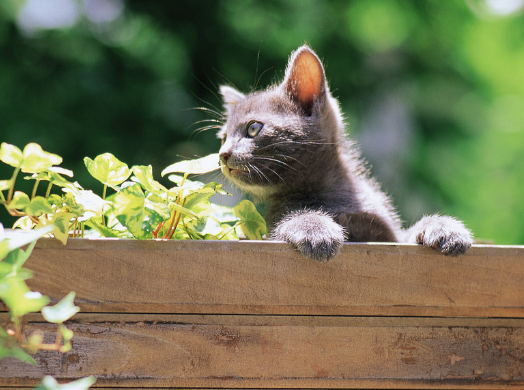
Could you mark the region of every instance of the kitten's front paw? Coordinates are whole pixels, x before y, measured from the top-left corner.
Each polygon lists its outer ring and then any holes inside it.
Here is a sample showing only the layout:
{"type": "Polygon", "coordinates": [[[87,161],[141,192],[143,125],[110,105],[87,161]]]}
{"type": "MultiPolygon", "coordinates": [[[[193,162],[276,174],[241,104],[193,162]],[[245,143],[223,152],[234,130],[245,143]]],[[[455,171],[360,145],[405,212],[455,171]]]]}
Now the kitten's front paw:
{"type": "Polygon", "coordinates": [[[344,229],[339,225],[329,216],[321,212],[313,211],[304,211],[290,214],[277,224],[271,235],[271,239],[285,241],[291,244],[305,256],[312,258],[318,261],[326,261],[330,260],[337,255],[344,240],[344,229]]]}
{"type": "Polygon", "coordinates": [[[448,216],[442,216],[434,215],[422,218],[419,222],[409,229],[411,235],[416,243],[435,249],[445,254],[454,256],[464,254],[471,246],[473,242],[471,233],[460,221],[448,216]]]}

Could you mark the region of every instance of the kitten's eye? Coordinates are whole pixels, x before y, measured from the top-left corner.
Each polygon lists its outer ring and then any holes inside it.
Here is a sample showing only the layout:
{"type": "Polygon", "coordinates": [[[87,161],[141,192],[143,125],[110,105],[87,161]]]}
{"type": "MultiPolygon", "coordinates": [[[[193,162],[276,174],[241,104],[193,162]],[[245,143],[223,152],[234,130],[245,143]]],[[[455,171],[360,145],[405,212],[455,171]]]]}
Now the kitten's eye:
{"type": "Polygon", "coordinates": [[[248,137],[252,138],[258,135],[259,133],[262,129],[264,125],[262,123],[258,122],[253,122],[248,125],[247,132],[248,137]]]}

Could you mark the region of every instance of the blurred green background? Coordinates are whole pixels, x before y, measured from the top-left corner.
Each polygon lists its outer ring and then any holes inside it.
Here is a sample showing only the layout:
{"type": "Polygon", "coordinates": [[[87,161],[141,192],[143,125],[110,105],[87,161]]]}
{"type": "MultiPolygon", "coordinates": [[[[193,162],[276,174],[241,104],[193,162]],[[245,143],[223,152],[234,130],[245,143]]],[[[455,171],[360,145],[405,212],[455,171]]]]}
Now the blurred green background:
{"type": "MultiPolygon", "coordinates": [[[[246,92],[281,80],[290,52],[307,41],[323,59],[332,92],[339,99],[349,125],[348,132],[357,141],[384,189],[391,194],[405,221],[410,224],[425,214],[437,212],[454,215],[465,221],[477,237],[499,244],[524,244],[524,0],[353,0],[349,1],[273,0],[144,1],[136,0],[0,0],[0,141],[14,144],[21,148],[31,141],[64,158],[63,167],[74,170],[76,179],[85,187],[101,194],[100,184],[89,178],[82,160],[108,151],[130,165],[153,165],[156,177],[164,167],[180,159],[198,157],[219,150],[214,130],[198,131],[212,115],[194,107],[222,110],[217,91],[219,84],[230,84],[246,92]]],[[[12,170],[1,163],[0,180],[9,178],[12,170]]],[[[9,225],[4,209],[0,220],[9,225]]]]}

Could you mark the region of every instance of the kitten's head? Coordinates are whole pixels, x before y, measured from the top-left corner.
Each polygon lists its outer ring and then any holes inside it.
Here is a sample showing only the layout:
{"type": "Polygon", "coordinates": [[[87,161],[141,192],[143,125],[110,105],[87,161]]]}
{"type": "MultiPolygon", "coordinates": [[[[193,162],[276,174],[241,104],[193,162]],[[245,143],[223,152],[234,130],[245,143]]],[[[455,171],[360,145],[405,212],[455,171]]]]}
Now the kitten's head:
{"type": "Polygon", "coordinates": [[[319,179],[336,152],[336,147],[343,131],[342,117],[336,100],[331,96],[326,80],[323,66],[317,55],[305,44],[291,55],[283,82],[264,91],[255,92],[245,95],[230,87],[224,86],[220,88],[226,111],[226,122],[217,135],[223,140],[220,155],[223,174],[241,189],[260,198],[284,191],[289,191],[319,179]]]}

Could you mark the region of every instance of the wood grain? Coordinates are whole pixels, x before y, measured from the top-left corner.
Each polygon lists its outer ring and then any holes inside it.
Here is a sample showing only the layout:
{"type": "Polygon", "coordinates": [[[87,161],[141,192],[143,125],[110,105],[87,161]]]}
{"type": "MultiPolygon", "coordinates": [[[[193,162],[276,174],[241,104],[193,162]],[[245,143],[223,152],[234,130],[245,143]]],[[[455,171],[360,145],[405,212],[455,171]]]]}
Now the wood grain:
{"type": "MultiPolygon", "coordinates": [[[[75,333],[72,350],[64,356],[54,352],[39,352],[35,357],[39,365],[32,366],[9,359],[0,360],[0,386],[32,386],[44,375],[52,375],[64,381],[91,375],[98,376],[97,386],[118,387],[292,388],[499,388],[524,386],[524,319],[372,318],[296,316],[127,315],[117,314],[79,314],[70,326],[75,333]]],[[[53,330],[51,325],[35,322],[27,326],[53,330]]]]}
{"type": "Polygon", "coordinates": [[[337,258],[329,263],[320,263],[304,258],[285,243],[260,242],[144,241],[71,239],[65,248],[55,240],[40,240],[26,266],[35,271],[35,277],[29,281],[30,287],[57,300],[72,290],[77,294],[76,302],[83,312],[251,314],[322,315],[513,317],[524,318],[524,247],[474,247],[463,257],[446,257],[430,249],[412,245],[392,244],[346,244],[337,258]]]}
{"type": "MultiPolygon", "coordinates": [[[[73,290],[81,310],[68,325],[75,333],[72,350],[66,354],[40,352],[34,356],[39,364],[33,366],[11,359],[0,360],[0,389],[28,388],[37,384],[44,375],[52,375],[63,382],[95,374],[98,388],[300,388],[481,389],[524,388],[524,247],[475,246],[464,256],[452,259],[420,246],[396,244],[345,244],[339,257],[328,263],[319,263],[304,258],[286,244],[270,242],[206,242],[184,241],[70,240],[66,247],[54,240],[40,240],[26,266],[36,273],[29,286],[57,301],[73,290]]],[[[55,326],[44,322],[39,314],[26,315],[27,330],[45,329],[48,342],[53,342],[55,326]]],[[[8,313],[0,313],[0,325],[9,323],[8,313]]]]}

